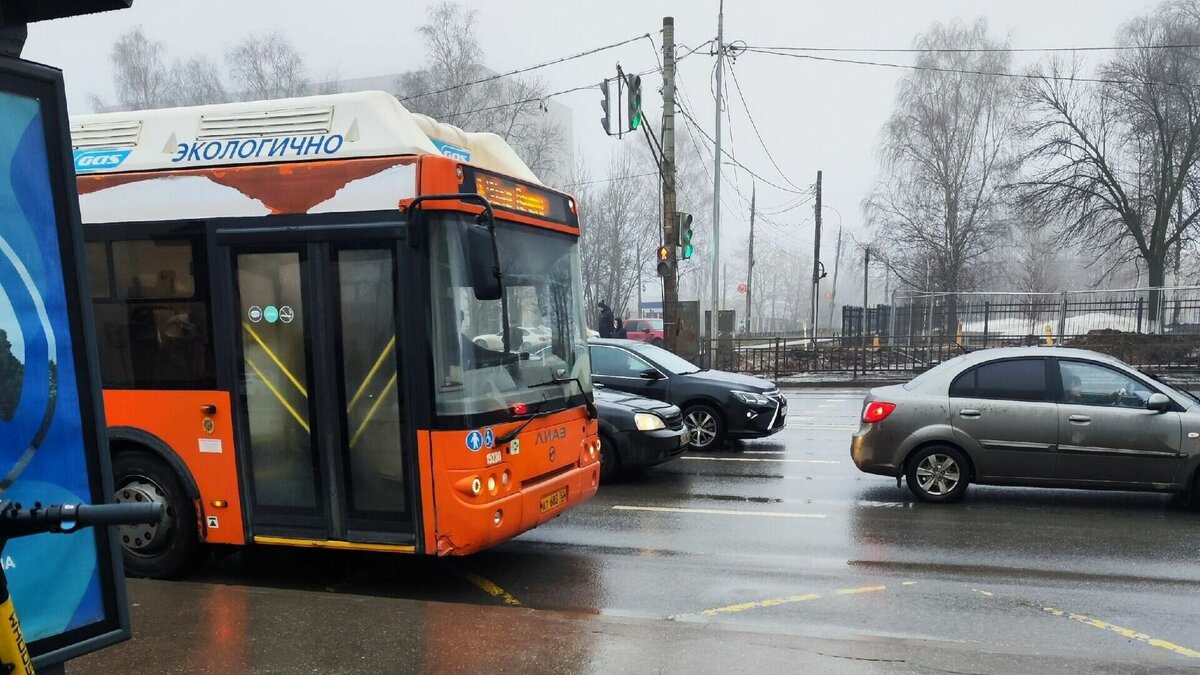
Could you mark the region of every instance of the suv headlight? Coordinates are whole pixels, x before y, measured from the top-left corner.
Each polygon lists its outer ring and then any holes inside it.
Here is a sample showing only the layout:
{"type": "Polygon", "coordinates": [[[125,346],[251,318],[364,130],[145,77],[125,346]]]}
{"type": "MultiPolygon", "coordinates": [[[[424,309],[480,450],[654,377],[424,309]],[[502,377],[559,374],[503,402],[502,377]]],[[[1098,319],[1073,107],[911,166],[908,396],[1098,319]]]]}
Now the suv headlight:
{"type": "Polygon", "coordinates": [[[764,406],[772,405],[772,401],[765,396],[756,393],[737,391],[732,391],[733,395],[743,402],[749,405],[764,406]]]}
{"type": "Polygon", "coordinates": [[[664,429],[666,425],[662,418],[656,415],[649,413],[635,413],[634,418],[635,424],[638,430],[643,431],[651,431],[664,429]]]}

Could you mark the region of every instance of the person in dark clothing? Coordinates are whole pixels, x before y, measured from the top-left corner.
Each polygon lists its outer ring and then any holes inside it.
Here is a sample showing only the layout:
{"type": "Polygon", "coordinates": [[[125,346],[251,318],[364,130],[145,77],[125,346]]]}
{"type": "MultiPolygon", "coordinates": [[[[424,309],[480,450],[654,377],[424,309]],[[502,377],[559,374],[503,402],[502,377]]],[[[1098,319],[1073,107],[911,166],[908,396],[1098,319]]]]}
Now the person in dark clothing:
{"type": "Polygon", "coordinates": [[[614,314],[604,301],[599,301],[597,306],[600,310],[596,329],[601,338],[609,338],[613,337],[614,327],[614,314]]]}
{"type": "Polygon", "coordinates": [[[615,328],[612,337],[622,339],[627,339],[628,336],[622,318],[617,318],[615,321],[615,328]]]}

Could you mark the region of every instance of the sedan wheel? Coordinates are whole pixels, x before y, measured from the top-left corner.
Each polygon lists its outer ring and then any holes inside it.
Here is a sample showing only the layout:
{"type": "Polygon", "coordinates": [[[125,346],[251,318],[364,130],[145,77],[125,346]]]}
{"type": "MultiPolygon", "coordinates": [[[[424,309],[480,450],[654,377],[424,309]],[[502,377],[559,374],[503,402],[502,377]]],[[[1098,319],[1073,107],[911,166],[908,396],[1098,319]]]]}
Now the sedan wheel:
{"type": "Polygon", "coordinates": [[[969,473],[966,461],[962,454],[955,449],[944,446],[925,448],[909,459],[907,474],[909,487],[915,496],[924,501],[937,502],[945,502],[956,501],[962,497],[968,485],[969,473]]]}
{"type": "Polygon", "coordinates": [[[690,431],[692,449],[701,450],[719,446],[724,434],[723,423],[716,411],[705,405],[695,405],[687,408],[684,413],[684,421],[690,431]]]}

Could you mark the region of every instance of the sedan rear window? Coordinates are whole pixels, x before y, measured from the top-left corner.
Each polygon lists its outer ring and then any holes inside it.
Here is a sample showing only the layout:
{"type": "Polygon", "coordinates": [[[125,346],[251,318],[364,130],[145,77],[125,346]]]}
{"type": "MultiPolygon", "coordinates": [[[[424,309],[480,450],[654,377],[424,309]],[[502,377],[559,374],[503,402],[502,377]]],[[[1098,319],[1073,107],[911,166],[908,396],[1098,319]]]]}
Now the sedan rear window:
{"type": "Polygon", "coordinates": [[[1048,401],[1046,378],[1046,363],[1044,359],[1013,359],[986,363],[966,372],[953,382],[949,391],[951,397],[1028,401],[1048,401]]]}

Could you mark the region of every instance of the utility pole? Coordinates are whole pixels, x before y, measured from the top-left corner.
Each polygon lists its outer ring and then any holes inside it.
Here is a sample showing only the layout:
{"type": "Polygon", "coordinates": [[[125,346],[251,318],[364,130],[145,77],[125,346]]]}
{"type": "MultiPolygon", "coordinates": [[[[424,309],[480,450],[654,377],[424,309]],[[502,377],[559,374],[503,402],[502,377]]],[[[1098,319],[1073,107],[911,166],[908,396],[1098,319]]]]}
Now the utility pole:
{"type": "Polygon", "coordinates": [[[637,270],[637,283],[636,287],[637,299],[637,316],[640,317],[644,316],[642,305],[642,267],[643,265],[641,244],[640,240],[637,244],[637,253],[635,258],[638,262],[636,266],[637,270]]]}
{"type": "Polygon", "coordinates": [[[869,245],[864,248],[864,269],[863,306],[861,330],[863,347],[863,371],[865,375],[867,364],[867,322],[869,278],[869,273],[870,248],[869,245]]]}
{"type": "Polygon", "coordinates": [[[678,262],[677,245],[680,235],[676,230],[675,217],[677,202],[676,193],[675,138],[674,118],[675,104],[675,79],[676,73],[673,17],[663,17],[663,77],[662,144],[662,204],[663,244],[668,250],[669,273],[663,280],[663,314],[666,349],[676,351],[679,329],[677,312],[678,292],[678,262]]]}
{"type": "Polygon", "coordinates": [[[727,289],[728,263],[724,263],[722,277],[721,282],[721,306],[723,307],[725,303],[725,297],[727,289]]]}
{"type": "Polygon", "coordinates": [[[811,321],[813,348],[816,349],[816,341],[817,331],[819,284],[821,276],[821,264],[820,260],[821,246],[822,200],[822,172],[818,170],[817,174],[814,211],[815,217],[814,252],[812,283],[812,296],[811,321]]]}
{"type": "MultiPolygon", "coordinates": [[[[842,250],[842,239],[843,231],[841,226],[839,226],[836,250],[835,266],[832,284],[831,295],[829,306],[829,325],[832,330],[835,309],[837,282],[842,250]]],[[[843,335],[844,333],[844,325],[843,327],[843,335]]]]}
{"type": "Polygon", "coordinates": [[[722,154],[721,146],[722,128],[722,88],[724,45],[723,38],[723,0],[721,0],[719,8],[717,46],[716,83],[716,94],[715,108],[716,112],[715,137],[714,187],[712,244],[712,276],[711,301],[712,305],[710,333],[710,337],[715,337],[717,312],[721,307],[720,280],[720,223],[721,203],[720,198],[722,154]]]}
{"type": "Polygon", "coordinates": [[[749,252],[747,279],[745,323],[747,333],[751,332],[750,324],[752,313],[753,274],[754,262],[754,228],[756,193],[756,184],[752,184],[752,197],[750,217],[749,252]]]}

